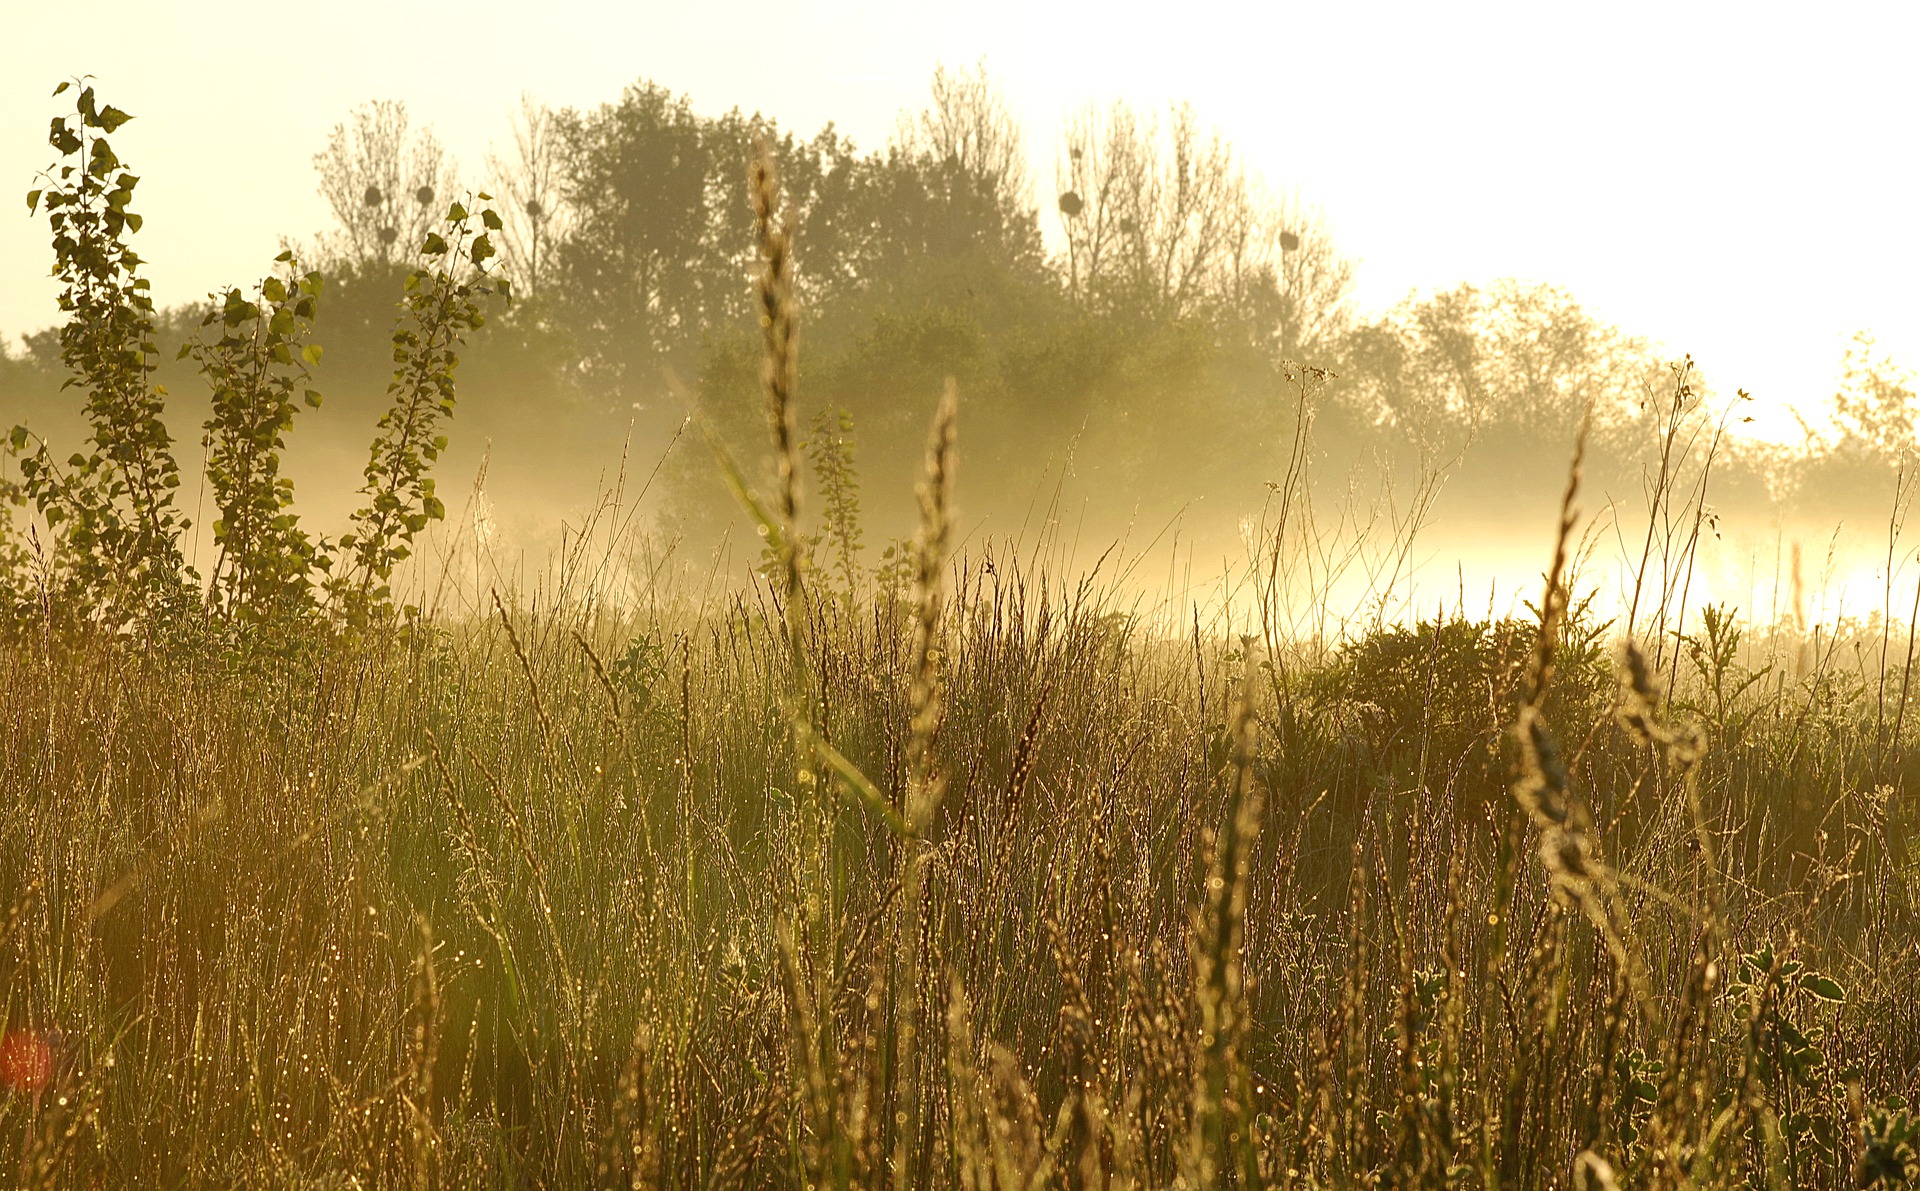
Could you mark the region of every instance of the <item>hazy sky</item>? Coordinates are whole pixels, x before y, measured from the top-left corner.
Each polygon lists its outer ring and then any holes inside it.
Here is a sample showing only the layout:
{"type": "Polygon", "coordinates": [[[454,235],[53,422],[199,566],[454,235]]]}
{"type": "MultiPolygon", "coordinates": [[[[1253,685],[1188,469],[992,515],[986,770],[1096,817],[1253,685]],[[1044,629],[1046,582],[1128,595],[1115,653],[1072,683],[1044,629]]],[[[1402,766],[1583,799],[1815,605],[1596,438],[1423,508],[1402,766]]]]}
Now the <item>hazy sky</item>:
{"type": "MultiPolygon", "coordinates": [[[[1084,102],[1190,100],[1269,182],[1324,206],[1339,244],[1359,262],[1358,302],[1367,310],[1389,307],[1409,290],[1513,276],[1566,286],[1594,313],[1696,358],[1721,388],[1747,387],[1766,412],[1827,393],[1849,335],[1868,327],[1899,360],[1920,366],[1920,215],[1913,162],[1920,122],[1920,4],[1452,3],[1045,3],[1038,0],[968,0],[964,4],[836,3],[444,3],[404,0],[218,5],[93,0],[82,21],[67,6],[0,0],[0,179],[21,195],[51,159],[44,130],[66,101],[48,98],[55,82],[92,72],[105,98],[139,117],[114,142],[142,178],[137,207],[148,221],[137,241],[162,304],[261,275],[284,234],[309,237],[328,223],[310,162],[333,125],[368,98],[400,98],[440,135],[474,182],[523,90],[557,105],[594,105],[641,76],[688,94],[701,112],[756,108],[803,132],[832,119],[866,148],[883,144],[900,110],[921,103],[934,65],[985,62],[1025,118],[1043,190],[1050,194],[1060,117],[1084,102]]],[[[10,336],[54,319],[45,232],[17,197],[0,210],[0,332],[10,336]]]]}

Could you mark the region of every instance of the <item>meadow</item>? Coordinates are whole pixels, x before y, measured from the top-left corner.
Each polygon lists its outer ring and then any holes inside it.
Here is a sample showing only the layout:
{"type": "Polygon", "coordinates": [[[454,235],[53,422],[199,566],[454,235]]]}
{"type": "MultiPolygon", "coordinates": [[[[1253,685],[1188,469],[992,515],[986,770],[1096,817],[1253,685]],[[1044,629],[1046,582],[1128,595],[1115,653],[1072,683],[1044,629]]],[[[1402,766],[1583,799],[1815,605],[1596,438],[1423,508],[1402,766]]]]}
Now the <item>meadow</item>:
{"type": "Polygon", "coordinates": [[[464,336],[486,319],[495,216],[481,195],[429,232],[393,335],[395,371],[350,530],[329,539],[299,527],[276,463],[317,357],[302,337],[323,280],[298,268],[212,310],[195,359],[214,391],[206,464],[220,515],[209,573],[189,569],[138,258],[126,246],[134,180],[103,145],[125,117],[84,89],[54,140],[74,168],[34,197],[52,210],[68,320],[60,342],[94,435],[71,459],[15,430],[0,676],[0,1135],[21,1186],[1045,1188],[1396,1187],[1897,1187],[1920,1178],[1920,952],[1915,945],[1908,705],[1914,634],[1891,594],[1880,618],[1816,634],[1685,602],[1713,456],[1684,368],[1676,369],[1629,611],[1602,616],[1589,597],[1577,434],[1560,506],[1510,528],[1538,540],[1544,582],[1526,617],[1386,617],[1324,606],[1340,559],[1406,545],[1345,541],[1343,518],[1314,516],[1305,473],[1316,373],[1296,369],[1296,455],[1273,489],[1233,598],[1204,615],[1055,562],[1047,542],[954,544],[966,483],[966,391],[930,394],[915,540],[874,567],[862,557],[842,461],[801,448],[792,240],[771,155],[752,174],[767,469],[713,441],[712,464],[759,532],[758,564],[699,588],[671,582],[615,602],[600,576],[647,563],[615,498],[535,582],[476,577],[464,603],[428,600],[427,528],[447,513],[433,486],[464,336]]]}

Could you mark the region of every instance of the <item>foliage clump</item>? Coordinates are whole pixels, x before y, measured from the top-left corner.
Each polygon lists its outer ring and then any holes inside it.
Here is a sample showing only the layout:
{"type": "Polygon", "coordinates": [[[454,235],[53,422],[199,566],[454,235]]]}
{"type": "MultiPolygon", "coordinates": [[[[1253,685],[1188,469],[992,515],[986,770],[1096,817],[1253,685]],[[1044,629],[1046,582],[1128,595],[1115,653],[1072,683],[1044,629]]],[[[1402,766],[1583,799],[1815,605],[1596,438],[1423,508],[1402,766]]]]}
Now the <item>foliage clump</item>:
{"type": "MultiPolygon", "coordinates": [[[[60,357],[69,375],[64,387],[80,389],[91,432],[90,449],[58,462],[47,444],[22,426],[12,427],[7,446],[20,460],[21,478],[13,497],[31,506],[55,539],[38,581],[61,609],[93,608],[104,623],[121,627],[148,609],[161,616],[177,612],[187,592],[178,540],[189,522],[174,505],[180,477],[163,415],[166,393],[154,384],[154,307],[129,238],[143,223],[130,206],[139,179],[122,162],[107,139],[132,118],[116,107],[100,105],[93,87],[80,83],[71,114],[53,120],[48,141],[63,159],[27,197],[30,211],[46,210],[66,321],[59,332],[60,357]]],[[[16,576],[11,584],[17,608],[24,585],[16,576]]],[[[63,82],[55,96],[75,87],[63,82]]]]}
{"type": "Polygon", "coordinates": [[[213,530],[220,552],[211,574],[208,602],[225,615],[273,623],[301,613],[309,603],[312,572],[326,562],[292,511],[293,482],[280,475],[280,453],[301,403],[318,409],[321,393],[307,386],[322,349],[310,336],[324,282],[318,272],[301,272],[290,251],[278,257],[287,275],[263,279],[251,299],[237,288],[227,290],[201,320],[202,334],[181,347],[180,357],[193,359],[212,389],[212,413],[206,424],[206,473],[220,513],[213,530]]]}
{"type": "Polygon", "coordinates": [[[212,525],[216,555],[204,582],[188,562],[182,540],[191,523],[175,505],[182,478],[164,416],[168,392],[157,383],[156,313],[129,238],[143,223],[129,207],[138,178],[127,169],[106,139],[132,117],[99,101],[91,84],[79,81],[72,115],[54,119],[49,142],[63,159],[27,197],[30,210],[47,212],[65,320],[57,337],[70,388],[81,390],[91,449],[58,462],[48,442],[22,424],[10,429],[6,449],[19,461],[20,479],[0,482],[0,497],[29,512],[24,541],[11,511],[0,544],[0,592],[14,628],[36,621],[117,632],[180,630],[201,607],[225,621],[283,629],[324,624],[369,629],[393,616],[392,573],[426,525],[446,515],[429,471],[448,443],[439,426],[454,410],[459,349],[486,322],[485,301],[508,293],[507,283],[489,273],[500,216],[456,201],[420,241],[421,266],[406,275],[402,317],[392,334],[393,376],[361,490],[368,501],[338,541],[312,537],[297,525],[291,481],[280,474],[281,454],[300,403],[317,408],[321,395],[309,385],[323,351],[312,335],[324,282],[319,271],[301,271],[291,251],[279,254],[286,275],[267,277],[250,295],[237,287],[218,293],[177,356],[194,363],[211,390],[211,414],[205,425],[205,469],[219,514],[212,525]]]}

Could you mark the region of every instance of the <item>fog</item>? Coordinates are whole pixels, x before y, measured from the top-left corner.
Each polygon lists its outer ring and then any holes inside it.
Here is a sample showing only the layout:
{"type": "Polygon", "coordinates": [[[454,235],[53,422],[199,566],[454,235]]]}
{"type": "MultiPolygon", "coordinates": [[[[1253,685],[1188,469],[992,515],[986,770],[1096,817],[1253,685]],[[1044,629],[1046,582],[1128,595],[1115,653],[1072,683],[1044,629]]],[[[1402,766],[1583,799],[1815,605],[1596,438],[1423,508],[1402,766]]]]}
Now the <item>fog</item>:
{"type": "MultiPolygon", "coordinates": [[[[1723,603],[1759,621],[1809,625],[1894,616],[1915,578],[1907,533],[1915,384],[1900,354],[1906,329],[1833,343],[1824,376],[1782,400],[1775,358],[1703,357],[1598,312],[1560,278],[1486,275],[1381,294],[1394,267],[1353,255],[1338,205],[1317,203],[1311,161],[1272,172],[1231,135],[1245,117],[1157,97],[1080,100],[1042,129],[989,61],[939,67],[877,137],[858,143],[835,125],[725,107],[643,77],[591,100],[554,105],[529,91],[478,160],[460,160],[414,107],[369,95],[310,147],[313,174],[262,200],[325,225],[284,224],[284,244],[326,280],[312,337],[326,352],[309,379],[325,402],[298,415],[282,453],[304,527],[337,536],[358,506],[370,434],[388,406],[394,320],[420,245],[453,201],[500,213],[491,272],[514,286],[464,346],[446,450],[433,469],[447,511],[409,581],[439,590],[544,574],[590,528],[613,600],[674,576],[745,575],[760,547],[724,477],[726,457],[768,479],[747,165],[763,147],[778,164],[797,237],[796,293],[801,314],[797,433],[810,472],[801,509],[816,552],[870,574],[912,533],[925,427],[945,382],[959,391],[962,547],[1095,571],[1131,604],[1179,619],[1198,604],[1233,624],[1273,549],[1301,559],[1284,598],[1315,613],[1315,633],[1447,612],[1505,616],[1536,598],[1576,447],[1584,453],[1578,506],[1592,516],[1578,572],[1602,614],[1631,619],[1652,585],[1677,611],[1723,603]]],[[[58,457],[88,436],[51,321],[0,359],[0,422],[25,424],[58,457]]],[[[202,302],[162,302],[154,347],[183,475],[197,476],[208,385],[178,349],[205,335],[202,302]]],[[[214,566],[207,491],[189,480],[178,501],[199,526],[188,561],[214,566]]],[[[1809,329],[1858,312],[1861,297],[1810,294],[1798,304],[1809,329]]],[[[141,160],[146,175],[191,174],[192,161],[141,160]]],[[[126,159],[143,148],[139,122],[116,138],[126,159]]],[[[1800,376],[1819,333],[1792,344],[1800,376]]],[[[1649,294],[1669,292],[1676,276],[1646,275],[1649,294]]]]}

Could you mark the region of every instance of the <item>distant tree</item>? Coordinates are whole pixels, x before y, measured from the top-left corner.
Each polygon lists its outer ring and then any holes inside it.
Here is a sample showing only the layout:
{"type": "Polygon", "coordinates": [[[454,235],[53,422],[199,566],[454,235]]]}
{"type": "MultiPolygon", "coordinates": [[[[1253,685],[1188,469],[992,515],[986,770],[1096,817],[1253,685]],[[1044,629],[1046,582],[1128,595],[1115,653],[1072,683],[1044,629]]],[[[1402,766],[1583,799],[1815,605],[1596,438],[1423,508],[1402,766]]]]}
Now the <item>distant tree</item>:
{"type": "MultiPolygon", "coordinates": [[[[859,284],[856,246],[869,231],[858,221],[862,213],[856,198],[862,183],[862,161],[852,141],[830,124],[809,138],[781,130],[775,122],[757,114],[746,116],[736,110],[708,122],[719,168],[709,199],[715,252],[727,257],[736,276],[745,279],[753,267],[751,205],[746,201],[744,180],[749,165],[763,144],[772,151],[780,166],[782,189],[797,226],[795,294],[812,311],[835,302],[859,284]]],[[[744,279],[736,287],[745,293],[744,279]]]]}
{"type": "Polygon", "coordinates": [[[1274,200],[1219,132],[1203,129],[1191,106],[1175,106],[1163,122],[1120,102],[1108,110],[1086,109],[1069,121],[1057,170],[1060,188],[1058,209],[1067,243],[1065,267],[1069,289],[1081,304],[1102,314],[1151,319],[1205,318],[1242,327],[1281,358],[1294,358],[1331,342],[1342,328],[1353,269],[1334,248],[1321,215],[1296,199],[1274,200]]]}
{"type": "Polygon", "coordinates": [[[330,132],[326,149],[314,157],[322,192],[334,214],[339,228],[320,237],[320,258],[332,266],[364,270],[409,260],[442,215],[456,182],[453,168],[431,130],[412,128],[404,102],[385,99],[364,104],[330,132]]]}
{"type": "Polygon", "coordinates": [[[1086,109],[1069,123],[1065,137],[1060,208],[1067,235],[1070,284],[1077,298],[1105,311],[1157,318],[1190,317],[1237,288],[1236,267],[1248,263],[1257,233],[1254,208],[1244,174],[1229,144],[1216,132],[1203,132],[1190,106],[1175,106],[1166,125],[1118,102],[1107,113],[1086,109]]]}
{"type": "Polygon", "coordinates": [[[983,317],[1014,316],[1024,305],[1022,294],[1053,289],[1035,212],[1005,203],[995,178],[976,174],[951,157],[938,158],[896,145],[859,163],[851,185],[835,198],[841,231],[831,247],[814,242],[807,249],[806,268],[830,253],[840,256],[844,275],[835,279],[835,296],[845,299],[849,310],[864,321],[884,309],[931,306],[977,310],[983,317]]]}
{"type": "MultiPolygon", "coordinates": [[[[999,376],[998,354],[1006,343],[1047,336],[1065,302],[1044,250],[1027,180],[1022,135],[1010,109],[983,70],[949,71],[936,71],[925,109],[904,116],[886,149],[863,155],[830,127],[809,141],[780,135],[766,121],[729,115],[707,123],[709,140],[734,145],[743,169],[721,175],[726,189],[712,213],[716,259],[753,243],[739,196],[747,150],[756,137],[775,143],[784,186],[797,208],[797,284],[804,315],[803,403],[837,405],[847,413],[876,483],[907,486],[921,459],[926,415],[946,376],[958,377],[967,394],[977,460],[994,451],[1015,421],[1047,414],[1060,393],[1024,394],[1031,409],[1012,410],[999,376]]],[[[745,448],[756,439],[751,322],[727,316],[700,360],[699,400],[709,419],[745,448]]],[[[717,489],[694,470],[681,477],[693,498],[680,505],[692,524],[721,510],[700,508],[717,489]]]]}
{"type": "Polygon", "coordinates": [[[575,232],[558,251],[556,263],[568,306],[568,319],[580,340],[586,368],[603,380],[617,384],[678,342],[696,340],[702,330],[745,299],[735,255],[712,242],[709,198],[721,171],[709,132],[685,99],[644,81],[627,88],[619,100],[588,112],[564,111],[557,116],[565,163],[565,196],[576,212],[575,232]]]}
{"type": "Polygon", "coordinates": [[[917,304],[1007,310],[1013,290],[1051,287],[1036,211],[1031,202],[1023,132],[1009,105],[981,65],[970,71],[951,71],[943,66],[934,71],[927,107],[904,118],[888,150],[865,160],[848,197],[858,214],[847,221],[859,231],[845,241],[854,254],[856,272],[873,305],[917,304]]]}
{"type": "Polygon", "coordinates": [[[1064,306],[1061,288],[1046,255],[1026,173],[1024,137],[1013,112],[983,68],[955,71],[942,67],[933,76],[926,106],[903,117],[885,150],[844,161],[803,217],[799,241],[801,277],[811,279],[809,399],[836,402],[850,412],[875,475],[911,484],[907,475],[920,463],[927,412],[947,376],[957,377],[966,392],[977,457],[993,450],[996,435],[1030,421],[1060,394],[1028,394],[1010,409],[997,361],[1006,344],[1017,337],[1051,333],[1064,306]]]}
{"type": "Polygon", "coordinates": [[[1487,312],[1482,294],[1472,286],[1464,286],[1424,298],[1409,297],[1385,316],[1354,329],[1346,345],[1343,371],[1351,395],[1379,421],[1395,426],[1414,438],[1428,444],[1452,437],[1470,438],[1491,408],[1482,374],[1483,328],[1487,312]]]}
{"type": "Polygon", "coordinates": [[[1841,361],[1839,380],[1830,402],[1831,421],[1800,419],[1804,436],[1797,450],[1781,450],[1769,460],[1769,485],[1792,513],[1818,521],[1885,518],[1890,501],[1906,502],[1914,466],[1915,430],[1915,375],[1879,350],[1873,334],[1863,330],[1854,335],[1841,361]]]}
{"type": "Polygon", "coordinates": [[[743,181],[755,142],[767,141],[780,160],[784,184],[803,226],[803,273],[815,256],[808,246],[832,227],[831,220],[814,220],[820,192],[852,157],[851,147],[830,128],[807,143],[781,133],[770,120],[733,113],[717,119],[699,117],[685,98],[644,80],[627,88],[619,100],[589,111],[566,110],[555,114],[564,197],[571,210],[571,231],[555,248],[553,281],[561,288],[564,317],[579,344],[588,378],[609,389],[643,388],[663,380],[662,367],[684,376],[706,338],[723,327],[746,325],[751,316],[748,285],[752,237],[743,181]]]}
{"type": "Polygon", "coordinates": [[[1835,417],[1843,436],[1890,457],[1915,446],[1915,374],[1878,350],[1874,336],[1865,330],[1855,334],[1843,359],[1840,384],[1833,399],[1835,417]]]}
{"type": "Polygon", "coordinates": [[[1567,442],[1591,401],[1602,424],[1627,422],[1660,368],[1645,344],[1591,317],[1563,289],[1502,279],[1485,288],[1470,285],[1407,300],[1381,318],[1355,329],[1346,339],[1342,371],[1348,394],[1379,422],[1394,425],[1428,446],[1458,445],[1473,438],[1503,433],[1557,443],[1567,442]]]}
{"type": "Polygon", "coordinates": [[[1278,359],[1309,362],[1331,350],[1348,326],[1350,315],[1349,297],[1354,277],[1353,263],[1338,252],[1322,212],[1291,193],[1263,205],[1270,225],[1272,257],[1271,313],[1263,312],[1257,303],[1250,303],[1258,326],[1268,329],[1278,359]]]}
{"type": "Polygon", "coordinates": [[[0,393],[12,392],[22,388],[38,388],[45,383],[46,371],[27,340],[22,339],[17,348],[9,335],[0,334],[0,393]]]}
{"type": "MultiPolygon", "coordinates": [[[[968,402],[975,475],[1022,476],[1037,458],[1062,457],[1081,439],[1080,464],[1157,501],[1204,472],[1209,493],[1258,486],[1268,443],[1279,434],[1276,361],[1326,349],[1342,330],[1350,272],[1310,207],[1269,197],[1221,139],[1180,109],[1170,128],[1099,130],[1096,146],[1112,184],[1086,225],[1112,233],[1091,272],[1084,238],[1065,262],[1050,258],[1042,240],[1020,125],[991,79],[979,67],[936,70],[924,109],[903,116],[885,149],[862,156],[829,129],[810,141],[777,137],[783,176],[799,207],[798,288],[805,311],[801,403],[846,410],[859,440],[864,478],[876,488],[910,485],[928,408],[948,375],[957,378],[968,402]],[[1246,476],[1218,463],[1217,425],[1242,426],[1246,476]]],[[[579,122],[581,157],[569,157],[569,192],[581,210],[566,252],[598,267],[610,254],[585,250],[600,234],[620,240],[631,211],[604,200],[621,189],[584,167],[678,128],[678,157],[660,148],[634,175],[660,186],[676,160],[715,180],[703,217],[692,218],[692,176],[651,230],[679,229],[668,257],[700,261],[677,276],[712,269],[714,292],[743,296],[750,235],[739,183],[753,138],[776,139],[771,124],[736,114],[705,120],[659,89],[635,89],[622,110],[604,108],[579,122]],[[739,170],[724,168],[726,154],[739,153],[739,170]]],[[[675,365],[681,376],[698,376],[698,400],[713,425],[746,451],[757,438],[752,321],[729,306],[698,310],[658,338],[607,332],[676,307],[661,299],[632,315],[568,273],[565,302],[591,304],[579,317],[610,342],[608,375],[699,340],[698,362],[675,365]]],[[[683,525],[716,528],[725,518],[724,496],[696,460],[672,476],[683,525]]]]}
{"type": "Polygon", "coordinates": [[[565,199],[562,145],[556,115],[551,108],[524,93],[512,121],[513,153],[509,158],[490,152],[487,161],[491,189],[496,193],[503,219],[502,254],[507,271],[522,299],[536,297],[547,287],[555,268],[555,254],[567,235],[572,211],[565,199]]]}
{"type": "Polygon", "coordinates": [[[894,144],[908,156],[947,164],[982,187],[1000,209],[1011,212],[1028,210],[1032,201],[1024,135],[1018,119],[981,62],[971,70],[949,70],[945,65],[937,66],[930,85],[931,103],[919,112],[903,117],[894,144]]]}

